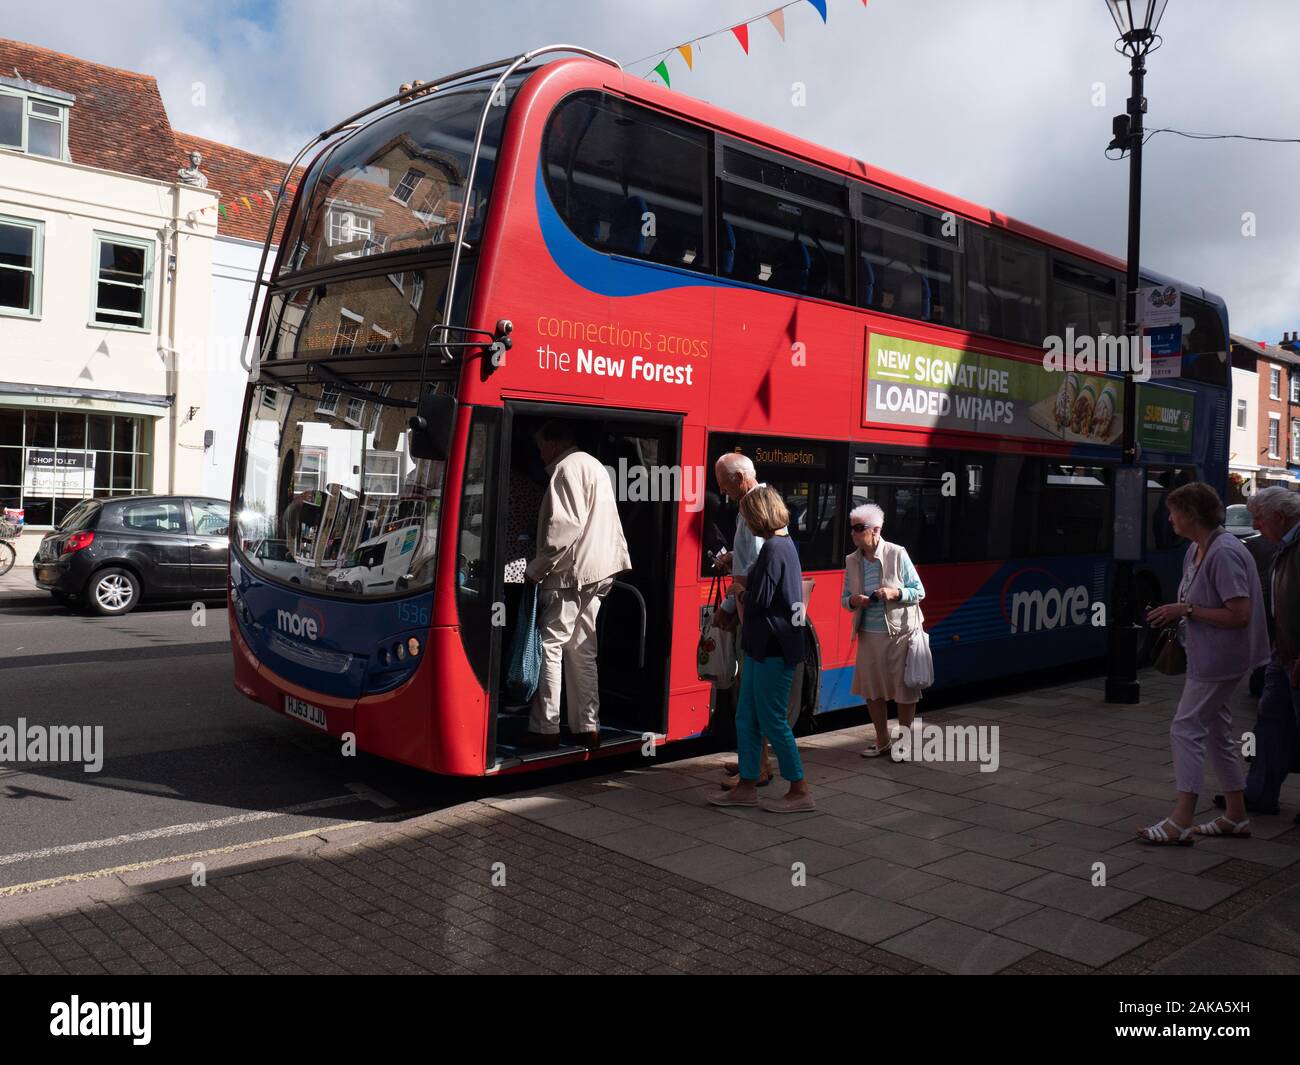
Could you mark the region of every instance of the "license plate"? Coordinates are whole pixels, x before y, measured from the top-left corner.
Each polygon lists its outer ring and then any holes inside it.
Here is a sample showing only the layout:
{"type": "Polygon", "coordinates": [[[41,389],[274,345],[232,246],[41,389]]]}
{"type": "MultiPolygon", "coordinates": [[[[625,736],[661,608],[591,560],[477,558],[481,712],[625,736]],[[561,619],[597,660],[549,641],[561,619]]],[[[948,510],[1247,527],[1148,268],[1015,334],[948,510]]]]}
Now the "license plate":
{"type": "Polygon", "coordinates": [[[284,705],[286,714],[323,730],[327,729],[325,714],[322,709],[291,696],[286,695],[284,705]]]}

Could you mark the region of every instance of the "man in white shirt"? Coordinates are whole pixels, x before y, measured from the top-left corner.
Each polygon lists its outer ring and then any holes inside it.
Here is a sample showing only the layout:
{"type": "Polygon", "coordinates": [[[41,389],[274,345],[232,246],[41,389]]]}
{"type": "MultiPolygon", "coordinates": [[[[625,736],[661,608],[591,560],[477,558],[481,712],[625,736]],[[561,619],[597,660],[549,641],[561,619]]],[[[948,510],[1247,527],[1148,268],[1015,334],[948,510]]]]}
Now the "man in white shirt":
{"type": "Polygon", "coordinates": [[[533,435],[550,479],[538,518],[537,553],[524,572],[528,581],[539,585],[539,626],[541,634],[542,665],[524,745],[545,748],[558,748],[562,673],[566,685],[569,726],[576,742],[593,750],[600,745],[596,621],[602,602],[617,575],[632,567],[608,471],[594,456],[577,449],[573,429],[562,422],[548,421],[533,435]]]}

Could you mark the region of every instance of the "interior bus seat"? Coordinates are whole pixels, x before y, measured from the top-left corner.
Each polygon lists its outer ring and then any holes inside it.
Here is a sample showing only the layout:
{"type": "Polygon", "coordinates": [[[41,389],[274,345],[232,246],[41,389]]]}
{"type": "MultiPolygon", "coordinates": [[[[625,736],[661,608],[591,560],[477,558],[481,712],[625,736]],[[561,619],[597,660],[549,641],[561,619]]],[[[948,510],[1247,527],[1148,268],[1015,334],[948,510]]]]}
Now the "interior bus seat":
{"type": "Polygon", "coordinates": [[[859,276],[862,287],[862,305],[869,308],[873,306],[876,282],[874,266],[864,258],[859,259],[859,276]]]}
{"type": "Polygon", "coordinates": [[[928,282],[920,274],[910,273],[903,278],[899,291],[899,303],[895,312],[904,316],[928,321],[930,304],[928,282]]]}
{"type": "Polygon", "coordinates": [[[807,294],[826,298],[828,293],[829,271],[828,256],[824,248],[813,237],[813,244],[807,248],[810,260],[807,286],[805,290],[807,294]]]}
{"type": "Polygon", "coordinates": [[[638,256],[646,255],[650,239],[644,234],[645,214],[650,213],[648,203],[643,197],[637,195],[626,197],[623,203],[619,206],[611,223],[607,245],[612,252],[638,256]]]}
{"type": "Polygon", "coordinates": [[[737,241],[735,229],[730,223],[724,220],[720,236],[718,256],[720,272],[725,276],[733,276],[736,255],[737,241]]]}
{"type": "Polygon", "coordinates": [[[808,247],[796,233],[781,249],[771,280],[773,286],[784,290],[803,294],[807,293],[812,262],[808,247]]]}

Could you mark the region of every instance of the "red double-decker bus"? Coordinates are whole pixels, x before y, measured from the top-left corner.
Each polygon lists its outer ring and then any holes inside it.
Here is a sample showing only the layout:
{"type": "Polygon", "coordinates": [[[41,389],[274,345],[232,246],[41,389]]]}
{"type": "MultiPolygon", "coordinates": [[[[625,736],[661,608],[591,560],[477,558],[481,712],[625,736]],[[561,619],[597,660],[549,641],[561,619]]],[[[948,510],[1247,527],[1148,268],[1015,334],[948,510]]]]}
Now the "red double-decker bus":
{"type": "MultiPolygon", "coordinates": [[[[1119,378],[1089,365],[1056,374],[1043,366],[1046,337],[1104,337],[1123,332],[1123,262],[626,74],[609,59],[550,48],[450,77],[380,103],[323,135],[292,205],[257,332],[234,487],[230,613],[236,685],[247,696],[375,754],[447,775],[506,772],[699,736],[727,717],[729,701],[697,678],[696,648],[713,550],[729,542],[737,515],[712,486],[716,457],[739,449],[784,496],[811,595],[799,705],[804,718],[850,705],[850,633],[840,599],[849,510],[868,499],[885,509],[885,537],[907,546],[921,573],[939,686],[1102,656],[1112,528],[1111,484],[1123,411],[1119,378]],[[544,482],[531,434],[550,417],[574,423],[582,446],[612,469],[633,565],[617,582],[599,616],[602,746],[529,753],[517,746],[527,709],[509,704],[502,680],[520,586],[507,580],[544,482]]],[[[1181,348],[1160,362],[1168,379],[1139,386],[1139,435],[1148,484],[1147,555],[1137,578],[1147,600],[1171,596],[1178,552],[1160,503],[1171,486],[1198,478],[1225,489],[1228,325],[1222,300],[1199,289],[1149,275],[1181,290],[1181,348]]]]}

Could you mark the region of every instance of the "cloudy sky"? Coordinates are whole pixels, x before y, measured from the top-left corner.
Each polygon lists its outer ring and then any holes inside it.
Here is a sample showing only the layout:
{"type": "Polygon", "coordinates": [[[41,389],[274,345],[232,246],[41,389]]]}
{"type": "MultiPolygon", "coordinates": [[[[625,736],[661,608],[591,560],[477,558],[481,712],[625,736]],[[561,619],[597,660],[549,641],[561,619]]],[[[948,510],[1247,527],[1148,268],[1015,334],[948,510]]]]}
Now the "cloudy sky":
{"type": "MultiPolygon", "coordinates": [[[[1127,165],[1104,158],[1112,116],[1125,108],[1128,62],[1112,50],[1115,30],[1100,0],[829,0],[827,26],[808,2],[787,10],[785,43],[768,23],[751,26],[748,58],[728,33],[703,41],[692,73],[675,53],[669,59],[672,87],[1118,255],[1125,254],[1127,165]],[[806,107],[792,103],[796,82],[806,85],[806,107]]],[[[628,62],[764,12],[764,0],[563,0],[559,4],[505,0],[222,0],[62,0],[56,21],[41,4],[8,4],[0,19],[0,34],[157,77],[175,128],[287,159],[316,131],[396,89],[400,81],[443,73],[548,43],[578,43],[628,62]]],[[[1217,292],[1227,300],[1233,331],[1274,342],[1300,323],[1300,144],[1192,140],[1160,133],[1145,148],[1144,264],[1217,292]],[[1242,234],[1246,212],[1254,218],[1254,237],[1242,234]]],[[[1300,138],[1300,3],[1290,0],[1170,0],[1161,28],[1166,44],[1148,60],[1148,128],[1300,138]]],[[[645,74],[659,56],[629,67],[645,74]]]]}

